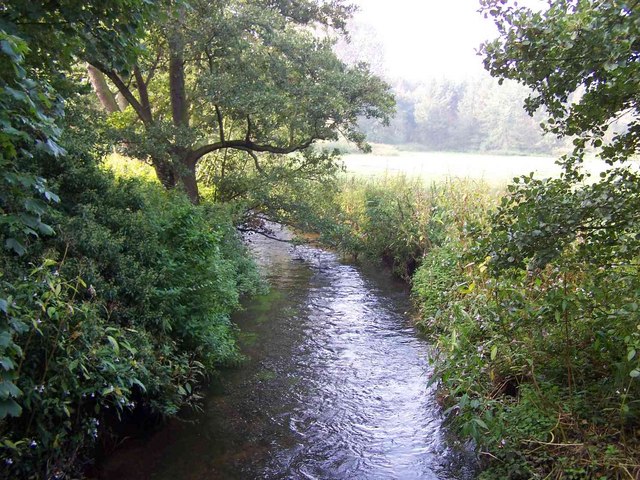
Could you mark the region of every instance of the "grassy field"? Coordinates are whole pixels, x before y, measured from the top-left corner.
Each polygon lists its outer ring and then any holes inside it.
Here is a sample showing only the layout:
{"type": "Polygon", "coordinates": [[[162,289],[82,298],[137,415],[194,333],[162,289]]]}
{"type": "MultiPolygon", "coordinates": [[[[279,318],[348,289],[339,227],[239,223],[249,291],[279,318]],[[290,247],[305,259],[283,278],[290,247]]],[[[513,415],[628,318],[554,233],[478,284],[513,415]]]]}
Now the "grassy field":
{"type": "MultiPolygon", "coordinates": [[[[388,149],[375,149],[373,154],[349,154],[344,156],[347,172],[361,176],[379,176],[401,174],[420,177],[430,181],[435,181],[453,177],[479,179],[495,184],[504,184],[509,182],[513,177],[534,172],[541,177],[558,176],[561,168],[555,164],[556,158],[539,156],[481,154],[444,152],[405,152],[388,149]]],[[[604,169],[604,164],[591,159],[587,164],[587,169],[595,176],[604,169]]]]}

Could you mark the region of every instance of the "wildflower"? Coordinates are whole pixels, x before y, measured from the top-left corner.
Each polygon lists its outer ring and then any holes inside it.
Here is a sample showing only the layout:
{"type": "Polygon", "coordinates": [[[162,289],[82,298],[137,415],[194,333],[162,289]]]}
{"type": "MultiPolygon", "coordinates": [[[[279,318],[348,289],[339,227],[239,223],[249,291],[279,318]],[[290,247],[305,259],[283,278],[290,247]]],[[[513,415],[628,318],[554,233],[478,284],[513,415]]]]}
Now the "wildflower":
{"type": "Polygon", "coordinates": [[[36,448],[37,446],[37,442],[34,440],[32,440],[29,445],[30,448],[36,448]]]}

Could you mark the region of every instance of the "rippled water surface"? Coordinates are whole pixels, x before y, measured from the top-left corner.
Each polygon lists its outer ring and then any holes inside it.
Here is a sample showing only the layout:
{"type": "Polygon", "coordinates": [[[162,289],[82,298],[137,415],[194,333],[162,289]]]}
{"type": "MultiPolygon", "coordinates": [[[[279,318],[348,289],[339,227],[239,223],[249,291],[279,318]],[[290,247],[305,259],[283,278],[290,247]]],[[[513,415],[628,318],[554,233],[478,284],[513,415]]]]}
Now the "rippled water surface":
{"type": "Polygon", "coordinates": [[[278,241],[255,238],[251,242],[272,285],[270,294],[250,300],[245,310],[234,318],[242,330],[241,345],[248,361],[240,368],[226,373],[205,401],[204,412],[191,418],[197,423],[173,422],[141,445],[125,447],[105,465],[105,478],[129,479],[472,479],[470,470],[445,446],[441,412],[428,385],[431,369],[427,360],[428,346],[411,327],[407,312],[410,308],[405,287],[392,281],[386,273],[368,272],[340,262],[334,254],[307,247],[294,247],[278,241]]]}

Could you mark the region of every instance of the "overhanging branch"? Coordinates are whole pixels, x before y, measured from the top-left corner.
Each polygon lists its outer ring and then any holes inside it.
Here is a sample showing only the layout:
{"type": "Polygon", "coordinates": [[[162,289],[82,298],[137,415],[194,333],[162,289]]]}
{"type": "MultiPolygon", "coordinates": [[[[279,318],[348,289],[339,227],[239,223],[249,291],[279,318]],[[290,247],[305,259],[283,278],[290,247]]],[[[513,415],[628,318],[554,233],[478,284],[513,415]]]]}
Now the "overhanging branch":
{"type": "Polygon", "coordinates": [[[221,149],[235,149],[254,152],[265,152],[277,154],[287,154],[306,149],[312,144],[315,139],[314,137],[304,142],[292,146],[282,147],[271,145],[258,144],[247,140],[236,140],[222,141],[203,146],[193,151],[191,155],[191,160],[195,162],[205,155],[221,149]]]}

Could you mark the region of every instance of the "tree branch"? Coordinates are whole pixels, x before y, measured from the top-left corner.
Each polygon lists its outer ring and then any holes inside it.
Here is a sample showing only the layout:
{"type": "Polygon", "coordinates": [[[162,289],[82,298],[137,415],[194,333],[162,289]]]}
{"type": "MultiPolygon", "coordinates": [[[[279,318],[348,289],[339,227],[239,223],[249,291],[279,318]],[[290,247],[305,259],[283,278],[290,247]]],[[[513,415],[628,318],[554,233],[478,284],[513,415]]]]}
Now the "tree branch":
{"type": "Polygon", "coordinates": [[[251,120],[249,115],[246,116],[247,124],[247,129],[245,139],[246,142],[250,142],[251,133],[252,127],[251,120]]]}
{"type": "Polygon", "coordinates": [[[90,63],[99,70],[103,72],[112,82],[129,103],[137,114],[141,121],[146,124],[152,124],[152,118],[147,113],[138,100],[116,72],[107,68],[106,66],[98,62],[92,61],[90,63]]]}
{"type": "Polygon", "coordinates": [[[150,69],[146,80],[144,85],[148,85],[151,80],[153,77],[162,57],[163,52],[162,48],[160,48],[157,55],[155,60],[150,69]]]}
{"type": "Polygon", "coordinates": [[[258,230],[249,228],[237,227],[237,231],[244,233],[255,233],[263,236],[266,238],[277,241],[290,244],[298,243],[293,240],[289,240],[276,237],[269,234],[263,231],[258,230]]]}
{"type": "Polygon", "coordinates": [[[87,72],[94,91],[103,107],[108,113],[112,113],[121,111],[114,95],[111,91],[105,79],[104,73],[89,63],[87,63],[87,72]]]}
{"type": "Polygon", "coordinates": [[[196,162],[203,156],[214,151],[227,148],[256,152],[267,152],[277,154],[287,154],[306,149],[312,144],[315,138],[310,138],[309,140],[293,146],[281,147],[270,145],[257,144],[251,141],[243,140],[233,140],[217,142],[203,146],[193,151],[190,156],[192,161],[196,162]]]}
{"type": "Polygon", "coordinates": [[[223,122],[223,118],[221,112],[221,111],[218,105],[215,105],[215,110],[217,118],[218,124],[219,134],[220,140],[221,142],[225,142],[225,138],[223,122]]]}
{"type": "Polygon", "coordinates": [[[149,119],[152,119],[152,115],[150,103],[148,94],[147,85],[145,82],[139,67],[136,63],[134,68],[134,72],[136,83],[140,98],[140,102],[141,106],[144,110],[149,119]]]}
{"type": "Polygon", "coordinates": [[[259,161],[258,157],[252,150],[243,148],[236,148],[237,150],[241,150],[246,152],[253,158],[255,167],[258,172],[263,175],[265,174],[264,170],[259,163],[259,161]]]}

